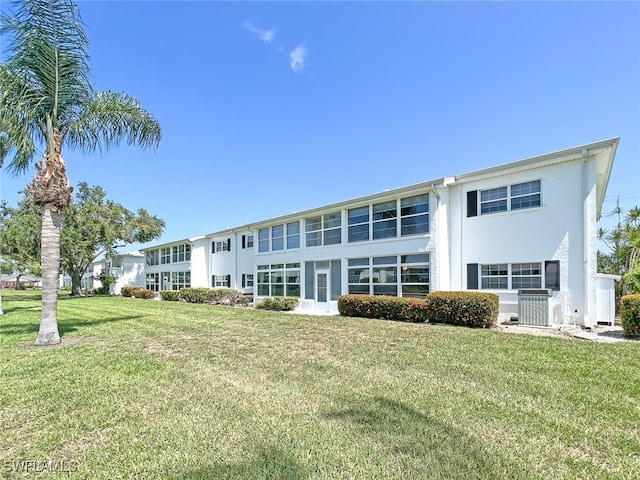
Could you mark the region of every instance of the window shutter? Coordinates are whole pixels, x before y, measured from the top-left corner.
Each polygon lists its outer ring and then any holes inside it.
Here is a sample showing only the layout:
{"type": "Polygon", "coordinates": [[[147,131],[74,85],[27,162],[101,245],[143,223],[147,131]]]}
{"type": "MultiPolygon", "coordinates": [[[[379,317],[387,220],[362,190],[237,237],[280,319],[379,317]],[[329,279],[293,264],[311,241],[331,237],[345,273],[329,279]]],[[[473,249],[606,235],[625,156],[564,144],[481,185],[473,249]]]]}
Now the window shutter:
{"type": "Polygon", "coordinates": [[[244,288],[246,287],[246,274],[242,274],[241,279],[241,287],[244,288]]]}
{"type": "Polygon", "coordinates": [[[242,235],[242,249],[245,249],[246,247],[246,235],[242,235]]]}
{"type": "Polygon", "coordinates": [[[478,264],[467,264],[467,289],[472,290],[477,290],[479,285],[478,280],[478,264]]]}
{"type": "Polygon", "coordinates": [[[231,288],[231,284],[230,279],[231,281],[231,275],[227,275],[226,277],[226,281],[227,287],[231,288]]]}
{"type": "Polygon", "coordinates": [[[212,275],[212,281],[211,286],[214,287],[215,287],[215,275],[212,275]]]}
{"type": "Polygon", "coordinates": [[[230,237],[227,241],[227,245],[228,247],[227,249],[230,253],[231,249],[231,239],[230,237]]]}
{"type": "Polygon", "coordinates": [[[477,216],[477,190],[467,192],[467,217],[473,217],[477,216]]]}
{"type": "Polygon", "coordinates": [[[560,280],[559,261],[555,260],[553,261],[545,261],[545,287],[556,291],[560,291],[560,280]]]}
{"type": "Polygon", "coordinates": [[[212,241],[211,246],[212,254],[215,253],[215,241],[212,241]]]}

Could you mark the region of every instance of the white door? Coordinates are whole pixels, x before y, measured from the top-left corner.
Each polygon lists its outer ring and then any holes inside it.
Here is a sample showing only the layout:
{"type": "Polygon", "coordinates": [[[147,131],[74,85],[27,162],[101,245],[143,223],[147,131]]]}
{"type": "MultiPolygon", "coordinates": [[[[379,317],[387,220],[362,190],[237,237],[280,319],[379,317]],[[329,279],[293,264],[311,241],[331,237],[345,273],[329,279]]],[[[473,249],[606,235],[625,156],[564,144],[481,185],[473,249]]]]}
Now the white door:
{"type": "Polygon", "coordinates": [[[329,312],[329,304],[328,302],[330,289],[329,288],[329,271],[316,271],[316,294],[315,298],[316,304],[316,312],[329,312]]]}

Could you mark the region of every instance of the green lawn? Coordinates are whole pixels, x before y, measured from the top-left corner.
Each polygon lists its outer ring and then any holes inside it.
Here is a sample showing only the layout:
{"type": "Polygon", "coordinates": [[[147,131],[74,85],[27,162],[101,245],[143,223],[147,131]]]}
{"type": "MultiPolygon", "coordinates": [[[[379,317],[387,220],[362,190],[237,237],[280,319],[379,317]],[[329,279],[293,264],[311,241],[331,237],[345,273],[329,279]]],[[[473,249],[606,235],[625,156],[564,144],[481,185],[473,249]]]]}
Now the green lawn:
{"type": "Polygon", "coordinates": [[[317,317],[235,308],[107,297],[60,299],[59,313],[62,347],[32,347],[39,323],[39,294],[3,291],[4,316],[0,318],[0,478],[275,479],[509,479],[640,479],[640,342],[604,344],[458,328],[336,317],[317,317]],[[69,471],[57,474],[32,472],[44,468],[69,471]]]}

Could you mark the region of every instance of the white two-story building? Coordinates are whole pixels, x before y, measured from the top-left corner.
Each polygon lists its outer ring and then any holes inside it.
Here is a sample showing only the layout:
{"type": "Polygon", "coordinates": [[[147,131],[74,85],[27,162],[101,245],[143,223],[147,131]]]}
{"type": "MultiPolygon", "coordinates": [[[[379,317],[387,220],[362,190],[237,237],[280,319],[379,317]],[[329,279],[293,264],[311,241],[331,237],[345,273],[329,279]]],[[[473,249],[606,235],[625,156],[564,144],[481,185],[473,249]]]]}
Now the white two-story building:
{"type": "Polygon", "coordinates": [[[572,322],[589,326],[598,321],[611,321],[612,309],[601,305],[610,300],[614,280],[597,276],[597,225],[619,139],[615,138],[469,173],[437,179],[192,238],[146,248],[146,286],[155,291],[191,286],[229,287],[253,293],[257,301],[268,296],[299,296],[301,311],[336,313],[339,294],[380,294],[422,298],[435,290],[477,290],[499,294],[502,315],[517,314],[519,289],[547,289],[552,294],[548,301],[552,324],[572,322]]]}

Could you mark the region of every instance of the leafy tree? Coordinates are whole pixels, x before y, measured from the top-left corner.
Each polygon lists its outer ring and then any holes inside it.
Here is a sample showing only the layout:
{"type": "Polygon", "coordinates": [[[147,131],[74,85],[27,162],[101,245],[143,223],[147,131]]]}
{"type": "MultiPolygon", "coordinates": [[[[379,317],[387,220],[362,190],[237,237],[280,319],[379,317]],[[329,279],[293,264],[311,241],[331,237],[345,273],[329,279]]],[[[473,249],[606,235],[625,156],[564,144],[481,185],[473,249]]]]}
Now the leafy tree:
{"type": "MultiPolygon", "coordinates": [[[[90,187],[86,182],[80,182],[74,200],[63,209],[61,229],[61,263],[64,270],[72,277],[72,295],[81,294],[81,279],[94,260],[104,254],[111,256],[115,255],[118,249],[132,243],[144,243],[154,240],[162,234],[165,225],[164,221],[142,209],[134,213],[117,203],[106,198],[106,192],[99,186],[90,187]]],[[[40,238],[41,210],[27,193],[16,209],[3,205],[0,211],[0,253],[7,259],[33,262],[40,257],[40,238]]]]}
{"type": "Polygon", "coordinates": [[[602,228],[598,229],[598,237],[609,250],[608,254],[598,250],[598,268],[601,272],[623,276],[618,294],[631,293],[635,290],[640,273],[640,210],[637,206],[631,209],[624,216],[619,204],[612,214],[618,215],[618,223],[616,227],[609,231],[602,228]]]}
{"type": "Polygon", "coordinates": [[[95,92],[89,80],[88,43],[78,7],[73,0],[15,0],[9,13],[2,14],[2,33],[9,37],[6,43],[8,58],[0,67],[0,157],[9,160],[9,168],[16,173],[23,172],[42,154],[42,160],[37,163],[37,173],[27,189],[42,212],[41,242],[42,283],[42,313],[36,345],[49,345],[60,343],[57,320],[57,292],[60,261],[61,212],[71,202],[72,188],[69,184],[62,155],[62,146],[78,149],[86,153],[107,150],[123,141],[144,147],[155,147],[161,139],[160,125],[132,96],[108,91],[95,92]]]}
{"type": "Polygon", "coordinates": [[[99,186],[90,187],[84,182],[80,182],[75,200],[63,210],[61,250],[62,267],[72,278],[72,295],[81,294],[81,279],[87,269],[96,258],[104,254],[111,256],[117,254],[117,249],[132,243],[144,243],[154,240],[162,234],[165,224],[163,220],[151,215],[144,209],[139,209],[135,214],[121,205],[106,199],[106,192],[99,186]]]}

